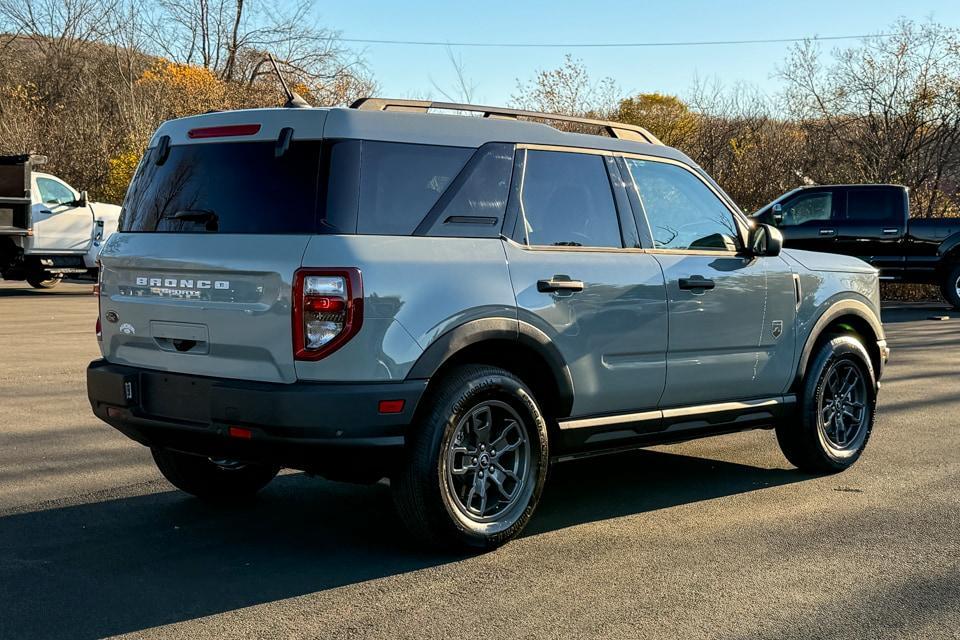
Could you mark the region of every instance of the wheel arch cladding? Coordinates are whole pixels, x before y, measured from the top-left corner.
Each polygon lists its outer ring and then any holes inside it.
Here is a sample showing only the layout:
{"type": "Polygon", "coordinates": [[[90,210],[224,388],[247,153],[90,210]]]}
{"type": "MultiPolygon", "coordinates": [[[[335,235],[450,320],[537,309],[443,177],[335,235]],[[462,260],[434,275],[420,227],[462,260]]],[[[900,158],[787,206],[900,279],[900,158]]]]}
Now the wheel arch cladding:
{"type": "Polygon", "coordinates": [[[878,380],[882,367],[882,355],[878,341],[883,339],[884,334],[881,323],[867,305],[855,300],[844,300],[835,303],[821,314],[810,333],[801,351],[794,385],[794,389],[800,389],[811,359],[822,344],[832,336],[840,334],[851,334],[859,336],[871,360],[875,375],[878,380]]]}
{"type": "Polygon", "coordinates": [[[545,415],[555,419],[569,416],[573,402],[573,383],[571,374],[560,352],[545,333],[539,329],[515,318],[483,318],[464,323],[445,333],[428,346],[409,372],[407,379],[438,379],[448,368],[467,363],[497,366],[517,375],[534,393],[545,415]]]}

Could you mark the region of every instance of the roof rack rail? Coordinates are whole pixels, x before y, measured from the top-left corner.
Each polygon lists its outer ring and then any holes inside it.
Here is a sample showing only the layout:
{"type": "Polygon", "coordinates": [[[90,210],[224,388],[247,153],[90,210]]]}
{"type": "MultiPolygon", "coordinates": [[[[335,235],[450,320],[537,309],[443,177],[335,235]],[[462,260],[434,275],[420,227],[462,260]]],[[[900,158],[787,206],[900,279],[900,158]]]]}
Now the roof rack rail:
{"type": "Polygon", "coordinates": [[[576,123],[595,126],[603,130],[612,138],[662,145],[663,143],[645,128],[634,125],[596,119],[516,109],[482,106],[468,104],[422,100],[377,98],[360,98],[349,107],[353,109],[380,111],[397,111],[425,113],[431,109],[440,109],[481,113],[484,118],[516,119],[522,117],[576,123]]]}

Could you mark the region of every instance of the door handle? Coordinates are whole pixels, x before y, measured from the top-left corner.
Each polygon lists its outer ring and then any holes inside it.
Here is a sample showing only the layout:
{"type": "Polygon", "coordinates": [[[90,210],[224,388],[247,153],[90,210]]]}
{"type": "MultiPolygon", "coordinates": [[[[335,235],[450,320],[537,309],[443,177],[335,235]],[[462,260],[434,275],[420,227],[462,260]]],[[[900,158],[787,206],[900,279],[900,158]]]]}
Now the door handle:
{"type": "Polygon", "coordinates": [[[896,228],[883,228],[881,232],[885,235],[893,235],[898,233],[898,229],[896,228]]]}
{"type": "Polygon", "coordinates": [[[714,289],[715,287],[715,282],[711,279],[707,279],[699,275],[694,275],[687,278],[679,278],[679,288],[683,290],[689,290],[700,291],[714,289]]]}
{"type": "Polygon", "coordinates": [[[556,292],[560,291],[571,292],[581,292],[584,288],[584,283],[579,280],[573,280],[564,275],[554,275],[551,279],[546,279],[538,280],[536,289],[540,292],[556,292]]]}
{"type": "Polygon", "coordinates": [[[43,209],[39,210],[39,213],[43,214],[50,215],[53,213],[51,210],[47,209],[43,209]]]}
{"type": "Polygon", "coordinates": [[[821,228],[819,232],[820,236],[835,236],[837,230],[833,229],[829,229],[821,228]]]}

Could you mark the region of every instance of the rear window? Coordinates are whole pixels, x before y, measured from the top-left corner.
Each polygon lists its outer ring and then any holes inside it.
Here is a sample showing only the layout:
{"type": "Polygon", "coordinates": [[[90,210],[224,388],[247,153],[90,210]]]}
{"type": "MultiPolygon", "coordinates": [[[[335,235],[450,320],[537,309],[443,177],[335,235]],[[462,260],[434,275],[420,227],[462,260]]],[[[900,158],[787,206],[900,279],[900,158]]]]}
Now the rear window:
{"type": "MultiPolygon", "coordinates": [[[[170,146],[167,158],[157,162],[157,149],[146,153],[129,188],[121,212],[120,230],[127,232],[271,234],[346,234],[411,235],[461,172],[477,149],[469,148],[357,140],[293,141],[279,157],[276,141],[216,143],[170,146]]],[[[503,185],[486,197],[505,200],[503,185]]],[[[472,210],[464,205],[464,215],[472,210]]]]}
{"type": "Polygon", "coordinates": [[[120,221],[120,231],[131,232],[277,234],[314,233],[317,226],[318,177],[321,151],[320,141],[295,141],[282,153],[278,153],[276,141],[213,143],[170,146],[167,158],[159,164],[151,151],[144,157],[125,198],[120,221]]]}
{"type": "Polygon", "coordinates": [[[358,232],[362,234],[409,235],[413,232],[459,173],[476,150],[468,148],[385,142],[364,141],[361,154],[360,189],[358,232]]]}
{"type": "Polygon", "coordinates": [[[848,191],[847,219],[857,221],[886,220],[895,218],[895,211],[900,199],[898,190],[892,189],[852,189],[848,191]]]}
{"type": "Polygon", "coordinates": [[[623,247],[615,201],[602,156],[565,152],[532,150],[527,152],[521,197],[522,201],[527,242],[531,245],[552,246],[623,247]]]}

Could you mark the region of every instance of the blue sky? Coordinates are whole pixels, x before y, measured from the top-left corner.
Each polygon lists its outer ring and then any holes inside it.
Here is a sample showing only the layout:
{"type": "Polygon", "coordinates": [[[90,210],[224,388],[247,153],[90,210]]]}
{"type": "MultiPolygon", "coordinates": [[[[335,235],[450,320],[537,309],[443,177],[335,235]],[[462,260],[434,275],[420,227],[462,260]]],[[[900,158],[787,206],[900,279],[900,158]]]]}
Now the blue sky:
{"type": "MultiPolygon", "coordinates": [[[[875,0],[706,2],[680,0],[653,2],[594,3],[563,0],[536,2],[488,0],[470,3],[355,0],[351,2],[322,2],[316,7],[321,21],[347,38],[481,42],[627,42],[766,39],[880,33],[901,16],[921,21],[931,18],[939,22],[960,27],[960,3],[956,0],[875,0]]],[[[774,75],[790,44],[753,44],[749,45],[595,49],[573,48],[528,49],[454,48],[465,68],[466,75],[476,86],[474,102],[498,105],[507,104],[518,80],[530,78],[537,69],[559,66],[567,52],[583,60],[593,79],[610,76],[628,93],[656,91],[683,95],[695,78],[718,79],[725,85],[743,81],[773,93],[781,84],[774,75]]],[[[385,96],[442,98],[430,81],[449,91],[455,86],[455,74],[444,47],[377,45],[351,45],[361,49],[385,96]]],[[[853,43],[826,43],[826,48],[853,43]]]]}

